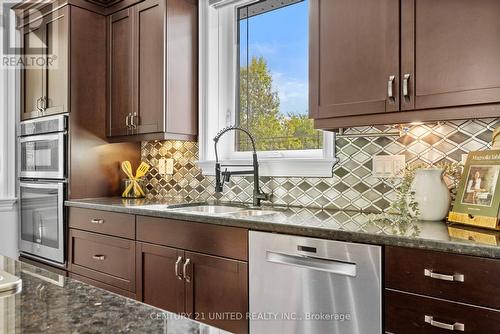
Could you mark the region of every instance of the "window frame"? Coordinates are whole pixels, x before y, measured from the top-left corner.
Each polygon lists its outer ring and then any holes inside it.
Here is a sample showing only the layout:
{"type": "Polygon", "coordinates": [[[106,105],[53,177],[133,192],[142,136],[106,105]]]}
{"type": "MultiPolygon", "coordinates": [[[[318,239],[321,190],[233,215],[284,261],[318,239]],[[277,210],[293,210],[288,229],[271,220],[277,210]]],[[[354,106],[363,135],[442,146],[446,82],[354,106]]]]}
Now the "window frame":
{"type": "MultiPolygon", "coordinates": [[[[226,3],[216,8],[210,5],[208,1],[200,2],[199,11],[199,114],[199,159],[198,164],[205,175],[214,175],[215,169],[213,138],[218,131],[225,127],[236,124],[237,96],[238,42],[238,33],[237,8],[256,2],[252,0],[237,0],[226,3]]],[[[333,168],[337,161],[335,154],[335,135],[331,132],[323,132],[323,149],[296,150],[257,151],[261,176],[298,176],[331,177],[333,168]]],[[[231,131],[224,135],[218,145],[219,155],[225,163],[238,164],[248,164],[251,160],[251,154],[247,152],[239,152],[235,150],[235,132],[231,131]]]]}

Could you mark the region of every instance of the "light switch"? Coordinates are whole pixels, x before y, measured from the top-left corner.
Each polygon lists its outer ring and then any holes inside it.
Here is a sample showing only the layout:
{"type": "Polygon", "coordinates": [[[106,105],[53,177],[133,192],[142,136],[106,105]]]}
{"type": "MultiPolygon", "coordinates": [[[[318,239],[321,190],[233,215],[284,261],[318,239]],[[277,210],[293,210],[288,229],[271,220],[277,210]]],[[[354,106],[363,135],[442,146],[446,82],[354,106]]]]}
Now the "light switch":
{"type": "Polygon", "coordinates": [[[158,161],[158,173],[160,173],[160,175],[173,175],[174,173],[174,159],[170,159],[162,158],[158,161]]]}
{"type": "Polygon", "coordinates": [[[373,157],[372,170],[372,176],[380,178],[388,178],[401,177],[405,167],[405,155],[378,155],[373,157]]]}
{"type": "Polygon", "coordinates": [[[166,159],[164,158],[160,158],[162,159],[159,159],[158,171],[160,175],[165,175],[166,173],[166,159]]]}
{"type": "Polygon", "coordinates": [[[166,174],[169,175],[173,175],[174,171],[174,159],[166,159],[166,174]]]}
{"type": "Polygon", "coordinates": [[[174,159],[170,159],[162,158],[159,160],[159,164],[158,169],[160,175],[173,175],[174,159]]]}

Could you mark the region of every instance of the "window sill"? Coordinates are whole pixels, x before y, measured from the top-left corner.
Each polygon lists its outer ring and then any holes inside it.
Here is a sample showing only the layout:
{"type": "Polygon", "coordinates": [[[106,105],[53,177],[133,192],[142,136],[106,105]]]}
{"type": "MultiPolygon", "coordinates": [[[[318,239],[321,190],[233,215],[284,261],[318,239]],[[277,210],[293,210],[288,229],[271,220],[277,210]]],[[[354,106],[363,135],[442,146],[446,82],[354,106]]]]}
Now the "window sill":
{"type": "MultiPolygon", "coordinates": [[[[259,159],[259,175],[262,176],[285,177],[332,177],[333,173],[332,170],[338,160],[334,158],[326,159],[281,159],[275,158],[277,159],[259,159]]],[[[203,175],[215,175],[215,161],[211,160],[212,161],[197,161],[196,164],[201,168],[203,175]]],[[[224,164],[238,164],[245,165],[252,164],[252,160],[224,160],[224,164]]]]}
{"type": "Polygon", "coordinates": [[[17,201],[17,199],[4,199],[0,198],[0,212],[11,211],[13,210],[17,201]]]}

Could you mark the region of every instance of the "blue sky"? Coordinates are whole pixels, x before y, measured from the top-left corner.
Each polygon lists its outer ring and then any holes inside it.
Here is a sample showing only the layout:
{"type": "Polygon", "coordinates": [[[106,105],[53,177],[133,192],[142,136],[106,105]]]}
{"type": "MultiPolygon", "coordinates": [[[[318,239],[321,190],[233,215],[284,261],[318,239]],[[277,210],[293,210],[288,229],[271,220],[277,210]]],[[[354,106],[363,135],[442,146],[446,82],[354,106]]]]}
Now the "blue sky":
{"type": "MultiPolygon", "coordinates": [[[[267,61],[273,77],[273,87],[279,93],[282,113],[307,113],[308,107],[308,0],[252,17],[248,21],[248,47],[250,56],[263,56],[267,61]]],[[[246,53],[242,50],[246,48],[246,24],[240,24],[241,65],[245,67],[246,53]]]]}

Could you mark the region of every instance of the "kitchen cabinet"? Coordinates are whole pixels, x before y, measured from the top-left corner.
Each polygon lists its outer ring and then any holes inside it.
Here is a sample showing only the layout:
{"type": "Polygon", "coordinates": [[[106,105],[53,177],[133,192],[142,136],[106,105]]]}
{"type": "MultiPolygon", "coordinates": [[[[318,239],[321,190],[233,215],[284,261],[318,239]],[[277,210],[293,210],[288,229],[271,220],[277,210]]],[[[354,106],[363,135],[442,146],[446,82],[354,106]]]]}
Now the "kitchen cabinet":
{"type": "Polygon", "coordinates": [[[248,322],[245,315],[248,310],[248,233],[247,229],[152,217],[138,216],[122,213],[72,207],[69,211],[69,266],[70,276],[93,285],[130,297],[169,311],[184,314],[197,320],[236,333],[248,333],[248,322]]]}
{"type": "Polygon", "coordinates": [[[20,28],[22,38],[23,52],[25,56],[25,64],[22,69],[21,80],[21,119],[24,120],[54,114],[69,112],[69,72],[68,68],[69,38],[69,18],[70,14],[69,5],[41,17],[39,12],[27,18],[27,21],[35,21],[20,28]]]}
{"type": "Polygon", "coordinates": [[[417,121],[432,121],[500,116],[500,47],[496,41],[500,24],[494,15],[500,11],[500,2],[493,0],[482,0],[473,2],[465,0],[434,1],[430,0],[382,0],[370,1],[368,5],[365,1],[310,0],[310,117],[315,120],[315,127],[329,130],[347,127],[381,124],[407,123],[417,121]]]}
{"type": "Polygon", "coordinates": [[[327,0],[312,0],[310,4],[311,8],[310,27],[311,40],[310,69],[310,109],[312,118],[322,118],[357,115],[398,111],[399,105],[399,0],[379,0],[373,1],[355,0],[351,1],[327,0]]]}
{"type": "Polygon", "coordinates": [[[135,292],[135,241],[115,237],[107,236],[85,231],[70,229],[69,236],[69,264],[70,272],[79,275],[93,279],[126,291],[135,292]]]}
{"type": "Polygon", "coordinates": [[[109,70],[108,81],[108,137],[131,141],[165,139],[192,140],[196,138],[197,130],[197,3],[190,0],[147,0],[109,16],[108,21],[108,66],[109,70]]]}
{"type": "Polygon", "coordinates": [[[208,255],[191,252],[185,252],[185,256],[186,262],[190,260],[186,269],[186,311],[199,317],[199,320],[234,333],[248,333],[248,323],[246,320],[246,314],[248,310],[248,264],[245,262],[208,255]],[[237,320],[238,315],[243,319],[237,320]]]}
{"type": "Polygon", "coordinates": [[[110,92],[109,96],[108,119],[108,135],[113,136],[120,136],[129,134],[130,128],[130,118],[133,108],[133,60],[132,56],[133,52],[132,25],[132,8],[127,8],[108,17],[109,71],[109,88],[110,92]]]}
{"type": "Polygon", "coordinates": [[[245,316],[248,309],[248,266],[246,262],[186,251],[174,248],[138,242],[136,260],[137,258],[137,298],[145,303],[173,312],[182,313],[192,318],[234,333],[248,333],[248,326],[245,316]],[[232,320],[232,315],[241,315],[244,319],[232,320]]]}
{"type": "Polygon", "coordinates": [[[445,330],[465,331],[469,333],[495,333],[500,331],[500,304],[498,300],[499,288],[497,282],[497,278],[500,273],[500,260],[490,259],[431,251],[388,246],[385,250],[385,318],[386,332],[395,334],[428,333],[441,333],[445,330]]]}
{"type": "Polygon", "coordinates": [[[140,301],[173,312],[180,313],[185,312],[184,282],[181,276],[181,261],[183,257],[183,251],[173,248],[138,242],[136,252],[137,269],[136,274],[137,290],[137,296],[140,301]]]}
{"type": "Polygon", "coordinates": [[[406,13],[402,26],[403,34],[408,34],[413,41],[403,50],[402,59],[414,57],[413,65],[410,61],[402,68],[403,73],[408,73],[413,84],[407,98],[410,102],[414,99],[414,109],[421,109],[500,102],[500,47],[497,36],[500,31],[500,23],[497,15],[500,11],[500,2],[493,0],[483,0],[471,2],[466,0],[433,1],[429,0],[402,1],[403,9],[406,13]]]}
{"type": "Polygon", "coordinates": [[[137,216],[137,239],[141,241],[137,243],[137,297],[144,302],[174,312],[183,313],[192,318],[234,333],[248,333],[248,322],[245,315],[248,310],[248,263],[247,257],[248,231],[244,229],[175,220],[137,216]],[[240,316],[243,318],[232,318],[240,316]]]}

